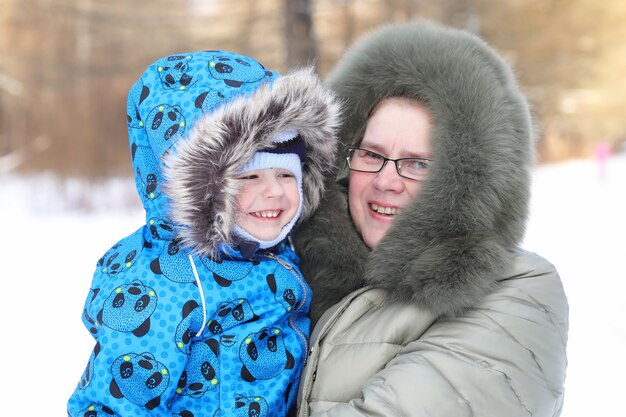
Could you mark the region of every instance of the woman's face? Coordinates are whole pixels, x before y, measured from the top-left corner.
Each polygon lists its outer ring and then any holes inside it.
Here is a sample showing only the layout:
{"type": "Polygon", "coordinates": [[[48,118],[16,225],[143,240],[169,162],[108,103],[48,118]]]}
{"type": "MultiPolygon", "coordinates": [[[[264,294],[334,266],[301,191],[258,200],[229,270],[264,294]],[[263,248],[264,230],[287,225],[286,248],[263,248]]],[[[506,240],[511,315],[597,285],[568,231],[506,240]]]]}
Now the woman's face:
{"type": "MultiPolygon", "coordinates": [[[[417,197],[421,189],[422,182],[398,176],[394,162],[388,161],[380,172],[374,173],[350,171],[349,184],[349,205],[351,217],[369,248],[374,248],[391,226],[396,216],[417,197]]],[[[430,139],[432,121],[429,113],[423,105],[413,100],[402,98],[388,98],[376,105],[368,120],[360,148],[369,150],[389,158],[432,158],[430,139]]]]}

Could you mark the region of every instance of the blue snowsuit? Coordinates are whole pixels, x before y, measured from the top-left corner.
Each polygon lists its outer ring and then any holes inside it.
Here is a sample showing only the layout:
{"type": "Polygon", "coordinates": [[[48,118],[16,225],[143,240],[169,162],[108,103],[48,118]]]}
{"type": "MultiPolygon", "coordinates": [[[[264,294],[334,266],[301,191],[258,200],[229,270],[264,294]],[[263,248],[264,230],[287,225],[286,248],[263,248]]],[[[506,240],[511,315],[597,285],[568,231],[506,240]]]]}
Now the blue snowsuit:
{"type": "Polygon", "coordinates": [[[281,76],[250,58],[224,51],[207,51],[165,57],[152,64],[130,90],[127,109],[128,128],[136,186],[146,211],[146,223],[132,234],[117,243],[99,259],[83,312],[83,320],[96,342],[83,375],[67,405],[70,416],[284,416],[294,404],[300,375],[307,353],[311,291],[296,267],[299,259],[285,241],[270,250],[260,250],[255,242],[238,242],[230,236],[235,216],[233,177],[257,150],[269,146],[268,136],[287,125],[299,129],[310,153],[303,165],[304,206],[309,214],[317,205],[322,189],[321,182],[333,163],[336,105],[309,70],[281,76]],[[323,112],[312,120],[306,107],[316,104],[323,112]],[[313,98],[293,100],[294,89],[296,94],[313,98]]]}

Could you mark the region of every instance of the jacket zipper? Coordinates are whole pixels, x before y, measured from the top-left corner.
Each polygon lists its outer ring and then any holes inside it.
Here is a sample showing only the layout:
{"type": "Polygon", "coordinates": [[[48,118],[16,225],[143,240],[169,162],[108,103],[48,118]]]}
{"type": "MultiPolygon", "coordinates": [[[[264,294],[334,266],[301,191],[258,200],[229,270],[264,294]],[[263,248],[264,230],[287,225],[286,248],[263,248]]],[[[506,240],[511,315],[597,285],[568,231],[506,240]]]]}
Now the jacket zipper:
{"type": "Polygon", "coordinates": [[[192,270],[199,292],[200,298],[202,303],[203,317],[202,325],[198,332],[196,333],[196,337],[199,337],[203,332],[207,324],[207,311],[205,299],[201,281],[191,254],[189,254],[188,257],[192,270]]]}
{"type": "Polygon", "coordinates": [[[308,338],[303,333],[295,324],[295,314],[305,305],[308,300],[308,292],[304,280],[299,273],[295,270],[293,266],[271,252],[263,253],[263,255],[278,262],[279,264],[292,273],[301,287],[304,295],[301,301],[292,312],[288,320],[290,326],[302,340],[304,347],[304,360],[303,367],[307,365],[309,345],[308,338]]]}

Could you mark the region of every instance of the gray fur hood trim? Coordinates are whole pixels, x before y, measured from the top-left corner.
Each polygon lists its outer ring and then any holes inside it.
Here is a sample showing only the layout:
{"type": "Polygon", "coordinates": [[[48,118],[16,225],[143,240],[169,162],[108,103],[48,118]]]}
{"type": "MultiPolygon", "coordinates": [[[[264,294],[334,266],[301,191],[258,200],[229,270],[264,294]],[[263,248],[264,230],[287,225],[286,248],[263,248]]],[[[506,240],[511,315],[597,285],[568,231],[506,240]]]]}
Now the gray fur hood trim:
{"type": "MultiPolygon", "coordinates": [[[[530,192],[530,166],[534,162],[533,131],[529,109],[507,64],[485,43],[469,33],[424,22],[387,26],[368,35],[347,52],[327,79],[327,83],[346,104],[347,114],[339,136],[344,146],[356,144],[359,131],[373,106],[385,97],[404,96],[425,102],[434,118],[433,139],[434,167],[424,184],[419,199],[403,210],[388,233],[370,253],[361,240],[358,249],[354,249],[356,232],[345,207],[344,189],[335,189],[327,200],[335,200],[334,207],[321,207],[319,215],[301,229],[296,244],[305,262],[310,256],[318,259],[302,267],[315,293],[314,315],[352,289],[364,285],[386,288],[392,295],[391,300],[414,302],[438,315],[457,313],[480,302],[504,275],[511,262],[511,255],[507,248],[518,244],[524,235],[530,192]],[[342,247],[356,252],[359,260],[352,260],[349,272],[342,264],[315,266],[322,259],[342,258],[342,247]],[[332,218],[333,226],[327,240],[310,234],[332,218]]],[[[343,169],[338,177],[345,186],[346,171],[342,153],[337,161],[343,169]]]]}
{"type": "Polygon", "coordinates": [[[258,150],[272,146],[271,136],[288,128],[296,128],[305,142],[307,157],[303,165],[303,208],[300,222],[309,216],[318,207],[324,188],[324,179],[335,172],[336,131],[339,125],[340,107],[333,94],[322,86],[320,81],[310,68],[296,70],[258,88],[248,96],[239,97],[198,120],[188,138],[178,143],[175,150],[167,157],[165,173],[165,188],[170,200],[170,216],[178,226],[178,236],[184,245],[200,255],[216,256],[219,243],[232,243],[232,230],[234,225],[238,184],[236,178],[241,169],[258,150]]]}

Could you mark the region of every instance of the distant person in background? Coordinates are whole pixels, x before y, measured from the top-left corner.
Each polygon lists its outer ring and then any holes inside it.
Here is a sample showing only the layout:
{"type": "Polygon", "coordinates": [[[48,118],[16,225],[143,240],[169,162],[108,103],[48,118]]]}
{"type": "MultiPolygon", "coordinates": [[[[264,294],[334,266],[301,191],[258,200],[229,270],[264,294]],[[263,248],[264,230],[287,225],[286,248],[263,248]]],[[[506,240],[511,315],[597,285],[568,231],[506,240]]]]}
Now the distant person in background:
{"type": "Polygon", "coordinates": [[[596,159],[598,164],[599,176],[600,180],[604,180],[606,177],[607,164],[611,153],[611,147],[609,143],[605,141],[601,141],[596,144],[595,153],[596,159]]]}
{"type": "Polygon", "coordinates": [[[529,109],[508,66],[497,53],[478,38],[463,31],[425,23],[408,23],[380,28],[355,44],[341,59],[326,81],[345,103],[346,117],[339,135],[345,147],[339,159],[338,185],[327,196],[315,215],[297,230],[295,243],[302,260],[302,270],[313,289],[312,319],[317,322],[312,333],[311,353],[303,374],[299,395],[299,416],[331,417],[558,416],[563,406],[569,307],[557,271],[547,260],[517,247],[523,237],[528,212],[534,139],[529,109]]]}
{"type": "Polygon", "coordinates": [[[298,382],[308,350],[310,289],[297,268],[298,258],[286,240],[296,223],[317,208],[326,176],[333,170],[340,106],[310,70],[303,69],[280,76],[251,58],[224,51],[209,51],[164,57],[152,64],[132,87],[128,102],[128,126],[136,185],[146,211],[146,224],[113,246],[98,262],[82,320],[97,341],[84,373],[68,404],[69,416],[210,416],[261,415],[284,416],[295,404],[298,382]]]}

